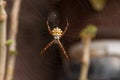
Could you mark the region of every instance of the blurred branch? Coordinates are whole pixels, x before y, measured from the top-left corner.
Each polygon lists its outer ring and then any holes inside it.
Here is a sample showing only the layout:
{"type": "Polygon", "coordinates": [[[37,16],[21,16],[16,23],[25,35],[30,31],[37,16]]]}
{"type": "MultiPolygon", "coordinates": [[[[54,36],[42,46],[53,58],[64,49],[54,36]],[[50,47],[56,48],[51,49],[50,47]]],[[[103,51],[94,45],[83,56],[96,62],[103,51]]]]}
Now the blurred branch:
{"type": "MultiPolygon", "coordinates": [[[[83,46],[83,50],[82,59],[80,59],[82,62],[81,73],[79,77],[79,80],[89,80],[87,78],[89,66],[90,64],[90,45],[92,38],[94,38],[96,34],[97,30],[96,26],[95,26],[91,24],[89,25],[84,29],[81,31],[80,36],[82,39],[83,46]]],[[[80,58],[81,58],[81,57],[80,56],[80,58]]]]}
{"type": "Polygon", "coordinates": [[[9,55],[7,69],[6,79],[4,80],[13,80],[13,76],[15,64],[17,50],[16,47],[16,40],[18,29],[18,24],[19,12],[21,0],[13,0],[13,5],[11,15],[11,23],[10,28],[11,26],[10,31],[10,37],[8,41],[7,40],[7,45],[10,45],[9,50],[9,55]]]}
{"type": "Polygon", "coordinates": [[[2,0],[0,0],[0,80],[4,80],[5,72],[6,56],[6,44],[5,46],[6,40],[6,26],[7,18],[7,14],[5,10],[5,8],[6,2],[2,0]]]}

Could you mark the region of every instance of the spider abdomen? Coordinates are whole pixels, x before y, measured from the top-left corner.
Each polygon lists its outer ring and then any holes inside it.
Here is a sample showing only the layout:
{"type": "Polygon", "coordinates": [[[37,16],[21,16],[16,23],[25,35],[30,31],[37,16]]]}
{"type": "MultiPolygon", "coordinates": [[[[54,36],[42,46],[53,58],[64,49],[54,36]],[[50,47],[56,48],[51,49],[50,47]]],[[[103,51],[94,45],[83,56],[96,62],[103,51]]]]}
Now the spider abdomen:
{"type": "Polygon", "coordinates": [[[54,39],[58,40],[58,38],[59,40],[61,36],[59,35],[54,35],[54,39]]]}

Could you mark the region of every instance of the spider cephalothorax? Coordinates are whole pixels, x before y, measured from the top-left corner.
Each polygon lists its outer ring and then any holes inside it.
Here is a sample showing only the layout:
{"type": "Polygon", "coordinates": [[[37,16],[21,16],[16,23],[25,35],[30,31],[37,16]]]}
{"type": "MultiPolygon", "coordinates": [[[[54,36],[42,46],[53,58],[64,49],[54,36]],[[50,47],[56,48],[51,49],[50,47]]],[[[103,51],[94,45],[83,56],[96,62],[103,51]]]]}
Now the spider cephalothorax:
{"type": "Polygon", "coordinates": [[[51,30],[49,24],[47,20],[47,24],[49,33],[55,38],[41,51],[41,54],[43,54],[53,43],[58,44],[64,55],[65,55],[66,59],[70,60],[70,58],[68,54],[66,52],[61,42],[60,43],[60,39],[65,33],[66,32],[69,25],[68,20],[67,21],[67,26],[66,26],[64,31],[60,30],[62,29],[58,27],[53,28],[53,30],[51,30]]]}
{"type": "Polygon", "coordinates": [[[55,40],[56,39],[60,39],[61,35],[62,37],[63,31],[58,27],[57,27],[52,30],[52,34],[55,40]]]}

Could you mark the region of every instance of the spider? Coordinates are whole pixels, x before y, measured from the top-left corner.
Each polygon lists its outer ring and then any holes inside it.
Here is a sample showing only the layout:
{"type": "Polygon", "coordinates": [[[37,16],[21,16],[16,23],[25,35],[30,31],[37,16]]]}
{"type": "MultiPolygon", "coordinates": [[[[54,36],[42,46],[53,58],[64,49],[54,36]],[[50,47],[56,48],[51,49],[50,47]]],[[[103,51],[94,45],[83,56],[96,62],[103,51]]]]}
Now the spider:
{"type": "Polygon", "coordinates": [[[61,29],[62,28],[57,27],[53,28],[53,29],[52,31],[49,25],[49,22],[47,20],[47,25],[49,33],[55,38],[49,43],[49,44],[44,47],[40,54],[42,55],[53,43],[56,44],[58,44],[60,48],[61,49],[63,54],[68,61],[70,60],[70,58],[68,54],[66,52],[61,42],[60,41],[61,38],[63,37],[67,30],[69,25],[68,20],[66,18],[67,24],[63,32],[61,29]]]}

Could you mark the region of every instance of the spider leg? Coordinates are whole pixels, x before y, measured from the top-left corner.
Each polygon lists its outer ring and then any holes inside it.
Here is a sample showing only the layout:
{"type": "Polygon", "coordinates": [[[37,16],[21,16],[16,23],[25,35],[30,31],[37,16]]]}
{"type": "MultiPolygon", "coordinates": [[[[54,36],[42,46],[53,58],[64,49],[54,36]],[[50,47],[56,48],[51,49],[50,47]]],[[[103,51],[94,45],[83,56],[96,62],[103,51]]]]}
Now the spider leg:
{"type": "Polygon", "coordinates": [[[47,47],[44,47],[40,54],[41,55],[54,43],[54,40],[53,40],[47,45],[45,46],[47,47]]]}
{"type": "Polygon", "coordinates": [[[63,33],[61,37],[65,35],[63,34],[65,34],[67,30],[69,25],[67,17],[66,19],[67,25],[66,25],[63,33]]]}
{"type": "Polygon", "coordinates": [[[62,49],[63,54],[66,58],[69,62],[70,61],[70,57],[66,52],[61,42],[59,41],[61,40],[57,40],[58,42],[58,46],[59,44],[61,51],[62,49]]]}
{"type": "Polygon", "coordinates": [[[50,30],[49,22],[47,20],[47,25],[49,33],[52,35],[51,28],[50,30]]]}

